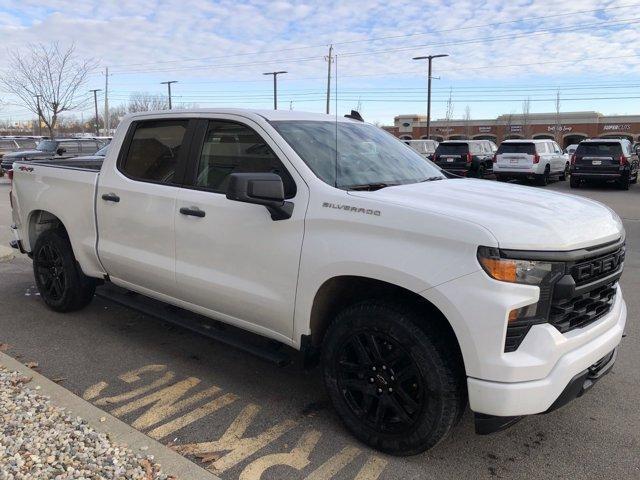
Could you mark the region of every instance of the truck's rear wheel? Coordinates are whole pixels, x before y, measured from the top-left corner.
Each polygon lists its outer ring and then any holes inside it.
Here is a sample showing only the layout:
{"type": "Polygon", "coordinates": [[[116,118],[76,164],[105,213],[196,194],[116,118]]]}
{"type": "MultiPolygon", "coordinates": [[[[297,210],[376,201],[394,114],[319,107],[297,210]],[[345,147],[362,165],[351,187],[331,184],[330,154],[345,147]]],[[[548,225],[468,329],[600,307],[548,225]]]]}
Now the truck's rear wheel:
{"type": "Polygon", "coordinates": [[[460,418],[466,405],[465,377],[460,359],[452,352],[458,351],[446,342],[441,332],[429,332],[429,318],[423,318],[412,311],[398,305],[378,302],[364,302],[348,308],[338,315],[326,335],[323,347],[323,364],[325,384],[337,412],[352,434],[371,447],[395,455],[410,455],[419,453],[434,446],[443,439],[460,418]],[[425,323],[425,328],[419,328],[419,322],[425,323]]]}
{"type": "Polygon", "coordinates": [[[549,166],[547,166],[543,174],[536,174],[535,177],[536,184],[540,186],[544,186],[548,185],[549,182],[550,172],[549,166]]]}
{"type": "Polygon", "coordinates": [[[86,306],[92,299],[94,295],[96,284],[95,280],[85,276],[77,263],[67,236],[61,229],[51,229],[44,232],[38,237],[33,252],[33,267],[36,284],[41,296],[47,305],[52,309],[59,312],[65,312],[77,310],[86,306]]]}

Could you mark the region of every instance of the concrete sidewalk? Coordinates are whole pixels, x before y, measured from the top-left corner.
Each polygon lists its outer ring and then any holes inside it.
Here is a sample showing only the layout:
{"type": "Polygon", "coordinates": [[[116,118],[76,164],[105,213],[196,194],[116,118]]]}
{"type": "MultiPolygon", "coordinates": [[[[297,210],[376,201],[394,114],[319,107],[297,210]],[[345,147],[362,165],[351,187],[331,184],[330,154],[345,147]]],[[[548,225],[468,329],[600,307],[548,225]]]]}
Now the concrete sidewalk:
{"type": "Polygon", "coordinates": [[[152,439],[106,412],[96,407],[54,382],[0,351],[0,363],[10,371],[16,371],[32,380],[27,384],[31,388],[39,387],[38,393],[50,398],[51,403],[85,420],[94,430],[108,435],[110,440],[118,444],[125,444],[132,450],[144,455],[151,455],[156,463],[160,464],[163,472],[174,477],[179,480],[220,480],[218,477],[188,460],[171,449],[152,439]]]}

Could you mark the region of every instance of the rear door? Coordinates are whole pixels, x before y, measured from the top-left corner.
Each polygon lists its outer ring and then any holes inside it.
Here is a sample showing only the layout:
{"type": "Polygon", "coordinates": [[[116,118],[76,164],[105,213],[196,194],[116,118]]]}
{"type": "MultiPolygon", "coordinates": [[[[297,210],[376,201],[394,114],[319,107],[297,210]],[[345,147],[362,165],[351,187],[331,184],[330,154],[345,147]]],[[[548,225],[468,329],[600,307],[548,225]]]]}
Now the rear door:
{"type": "Polygon", "coordinates": [[[293,312],[308,193],[307,187],[276,144],[257,123],[241,117],[200,120],[194,143],[185,187],[180,190],[172,215],[175,219],[176,279],[180,298],[227,322],[261,333],[288,339],[292,338],[293,312]],[[293,216],[286,220],[274,221],[264,206],[227,200],[226,193],[230,173],[261,173],[269,172],[280,175],[285,186],[285,194],[294,205],[293,216]]]}
{"type": "Polygon", "coordinates": [[[121,149],[116,167],[101,172],[97,192],[96,207],[99,233],[98,252],[100,260],[113,281],[153,292],[171,295],[175,294],[175,242],[174,231],[176,199],[184,173],[192,121],[185,119],[143,120],[132,123],[121,149]]]}
{"type": "Polygon", "coordinates": [[[528,170],[532,169],[534,156],[536,153],[535,143],[531,142],[503,142],[499,147],[497,153],[497,165],[503,170],[512,170],[516,171],[521,170],[528,170]]]}
{"type": "Polygon", "coordinates": [[[599,173],[608,174],[619,173],[620,157],[623,154],[620,142],[592,141],[590,142],[581,142],[577,148],[575,154],[575,163],[574,168],[577,173],[599,173]]]}
{"type": "Polygon", "coordinates": [[[443,169],[445,170],[458,171],[467,170],[467,162],[469,151],[469,144],[461,142],[459,143],[440,143],[436,151],[435,163],[443,169]]]}

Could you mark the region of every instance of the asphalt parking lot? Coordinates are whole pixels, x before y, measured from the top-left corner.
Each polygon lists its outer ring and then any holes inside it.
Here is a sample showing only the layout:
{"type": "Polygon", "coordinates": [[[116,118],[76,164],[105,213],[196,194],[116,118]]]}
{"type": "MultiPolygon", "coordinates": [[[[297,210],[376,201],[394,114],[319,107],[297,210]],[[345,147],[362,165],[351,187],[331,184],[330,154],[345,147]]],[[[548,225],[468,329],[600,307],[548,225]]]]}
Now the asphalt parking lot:
{"type": "MultiPolygon", "coordinates": [[[[475,435],[469,411],[448,439],[429,452],[409,458],[392,458],[373,451],[354,440],[343,428],[328,403],[318,371],[304,372],[299,356],[294,355],[292,364],[281,368],[230,347],[99,298],[85,310],[71,314],[57,314],[45,308],[34,285],[30,260],[23,255],[0,265],[0,344],[6,344],[7,353],[24,363],[37,362],[39,372],[165,444],[170,444],[225,479],[345,479],[364,480],[387,479],[532,478],[640,478],[640,354],[640,328],[637,320],[640,308],[640,185],[635,185],[626,193],[604,185],[570,191],[606,203],[622,217],[627,231],[627,261],[621,282],[629,310],[627,332],[613,373],[604,378],[591,392],[554,413],[528,418],[507,431],[484,437],[475,435]]],[[[6,246],[10,238],[9,184],[0,178],[0,243],[6,246]]],[[[545,188],[569,193],[568,182],[556,182],[545,188]]]]}

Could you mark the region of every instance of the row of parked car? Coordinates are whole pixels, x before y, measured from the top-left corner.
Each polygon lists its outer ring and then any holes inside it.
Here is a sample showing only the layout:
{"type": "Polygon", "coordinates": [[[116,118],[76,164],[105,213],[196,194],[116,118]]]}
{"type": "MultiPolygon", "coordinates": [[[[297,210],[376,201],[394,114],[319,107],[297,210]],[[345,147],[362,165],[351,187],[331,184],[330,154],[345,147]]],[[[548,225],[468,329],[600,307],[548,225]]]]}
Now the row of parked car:
{"type": "Polygon", "coordinates": [[[547,139],[515,139],[503,141],[499,147],[489,140],[452,140],[439,143],[433,140],[405,140],[408,145],[449,173],[461,176],[481,178],[494,175],[498,181],[521,180],[534,181],[537,185],[545,186],[553,178],[563,181],[570,177],[570,188],[577,188],[586,181],[614,181],[618,187],[625,190],[638,181],[639,158],[638,152],[627,139],[608,139],[596,138],[582,141],[571,149],[571,153],[564,152],[555,141],[547,139]]]}
{"type": "Polygon", "coordinates": [[[12,168],[13,162],[18,161],[31,161],[55,158],[68,158],[101,155],[101,150],[108,144],[110,139],[105,137],[97,138],[71,138],[53,139],[33,137],[21,137],[20,143],[17,138],[7,137],[2,137],[0,140],[0,146],[5,142],[6,149],[0,150],[0,155],[2,159],[0,165],[0,173],[9,172],[12,168]],[[8,142],[16,142],[12,144],[8,142]]]}

